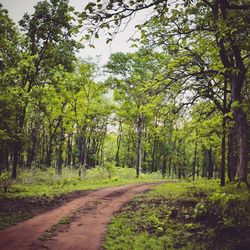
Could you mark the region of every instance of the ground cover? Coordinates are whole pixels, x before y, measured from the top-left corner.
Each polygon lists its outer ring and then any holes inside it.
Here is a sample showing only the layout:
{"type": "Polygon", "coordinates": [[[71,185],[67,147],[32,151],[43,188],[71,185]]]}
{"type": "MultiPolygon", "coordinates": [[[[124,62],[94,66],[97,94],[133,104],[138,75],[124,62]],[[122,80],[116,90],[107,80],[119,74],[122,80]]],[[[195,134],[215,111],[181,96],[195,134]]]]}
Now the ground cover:
{"type": "Polygon", "coordinates": [[[117,186],[131,183],[146,182],[161,180],[160,173],[152,174],[142,174],[140,178],[136,178],[134,169],[124,168],[96,168],[87,171],[79,177],[77,170],[64,169],[62,176],[55,175],[53,169],[49,169],[45,171],[36,170],[36,172],[26,171],[22,172],[16,180],[9,187],[6,193],[2,187],[0,194],[0,229],[3,229],[18,222],[31,218],[39,214],[50,210],[75,199],[88,194],[87,190],[94,190],[105,187],[117,186]]]}
{"type": "Polygon", "coordinates": [[[163,249],[213,249],[228,250],[249,249],[250,245],[250,211],[249,192],[245,186],[240,188],[232,184],[222,189],[217,181],[203,181],[193,182],[168,183],[157,187],[151,192],[137,196],[134,200],[129,203],[113,218],[112,222],[109,226],[104,249],[112,250],[133,249],[150,249],[154,250],[163,249]]]}
{"type": "Polygon", "coordinates": [[[106,230],[108,224],[111,220],[114,214],[137,194],[142,193],[161,183],[159,182],[153,182],[149,183],[136,183],[113,187],[103,188],[89,193],[64,204],[57,208],[41,214],[29,220],[24,221],[17,224],[4,230],[0,230],[0,249],[59,249],[92,250],[100,249],[103,243],[106,230]]]}

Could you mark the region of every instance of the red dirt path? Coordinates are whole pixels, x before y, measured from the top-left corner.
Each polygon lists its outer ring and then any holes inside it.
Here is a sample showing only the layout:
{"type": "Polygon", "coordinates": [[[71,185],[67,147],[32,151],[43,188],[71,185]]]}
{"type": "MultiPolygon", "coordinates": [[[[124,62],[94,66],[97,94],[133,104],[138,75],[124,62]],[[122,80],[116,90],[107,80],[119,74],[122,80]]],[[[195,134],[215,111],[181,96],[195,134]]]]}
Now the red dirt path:
{"type": "Polygon", "coordinates": [[[82,250],[96,250],[101,248],[103,242],[107,224],[109,223],[114,213],[118,211],[122,206],[133,198],[137,194],[148,190],[159,183],[146,183],[142,184],[131,184],[117,187],[105,188],[86,194],[86,196],[76,199],[63,205],[62,206],[11,227],[4,230],[0,231],[0,250],[17,250],[22,249],[35,250],[39,249],[82,250]],[[49,229],[54,225],[62,218],[70,215],[79,208],[81,209],[80,215],[64,230],[51,239],[53,240],[44,241],[38,240],[45,230],[49,229]]]}

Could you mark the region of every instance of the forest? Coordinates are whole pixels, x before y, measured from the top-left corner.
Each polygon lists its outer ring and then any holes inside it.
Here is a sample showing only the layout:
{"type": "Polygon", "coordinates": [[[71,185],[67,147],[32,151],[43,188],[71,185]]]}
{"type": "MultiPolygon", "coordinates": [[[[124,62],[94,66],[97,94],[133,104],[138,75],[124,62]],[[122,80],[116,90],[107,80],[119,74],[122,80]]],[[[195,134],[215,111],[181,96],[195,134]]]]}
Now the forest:
{"type": "MultiPolygon", "coordinates": [[[[0,4],[0,218],[0,238],[8,238],[4,233],[11,225],[35,216],[72,200],[72,193],[126,185],[149,185],[158,185],[149,192],[141,194],[133,199],[134,195],[145,190],[131,192],[131,197],[108,225],[103,249],[249,249],[250,221],[249,176],[250,168],[250,71],[250,0],[182,0],[178,1],[162,0],[97,0],[93,2],[83,1],[81,11],[75,9],[68,0],[43,0],[36,3],[32,14],[25,13],[17,25],[10,17],[7,10],[0,4]],[[143,23],[136,24],[136,35],[127,39],[134,51],[112,53],[105,64],[100,64],[97,58],[80,58],[79,53],[88,47],[95,48],[96,41],[103,39],[109,44],[115,43],[116,36],[127,28],[138,13],[146,10],[148,14],[143,23]]],[[[50,243],[51,238],[57,237],[60,243],[60,226],[67,224],[69,234],[72,223],[85,214],[84,209],[73,213],[62,219],[39,237],[40,241],[50,243]]],[[[83,243],[78,249],[100,249],[92,243],[83,243]]],[[[70,245],[59,248],[51,243],[48,249],[74,249],[70,245]]],[[[0,244],[1,249],[19,249],[17,245],[9,246],[0,244]]]]}

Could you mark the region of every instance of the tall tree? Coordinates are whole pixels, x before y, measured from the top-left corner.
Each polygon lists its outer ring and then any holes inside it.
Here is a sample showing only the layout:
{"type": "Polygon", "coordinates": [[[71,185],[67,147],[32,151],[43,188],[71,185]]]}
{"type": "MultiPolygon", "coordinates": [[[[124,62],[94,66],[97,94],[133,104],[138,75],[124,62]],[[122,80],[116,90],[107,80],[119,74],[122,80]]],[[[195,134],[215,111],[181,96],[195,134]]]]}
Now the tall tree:
{"type": "MultiPolygon", "coordinates": [[[[53,69],[60,64],[64,66],[65,70],[68,70],[72,69],[72,61],[74,58],[74,51],[77,43],[72,38],[73,33],[75,32],[73,23],[72,22],[72,14],[73,8],[69,6],[67,0],[51,0],[50,2],[46,1],[39,2],[35,7],[35,12],[31,15],[25,14],[23,18],[20,22],[24,36],[22,52],[22,59],[19,66],[18,74],[22,77],[17,83],[18,88],[22,90],[20,94],[22,98],[22,104],[18,107],[16,134],[22,134],[25,123],[26,110],[29,103],[29,99],[28,97],[33,87],[37,85],[41,85],[51,81],[51,77],[53,74],[53,69]]],[[[13,151],[13,163],[12,178],[16,178],[17,174],[17,169],[22,149],[22,144],[20,140],[16,140],[13,151]]]]}
{"type": "MultiPolygon", "coordinates": [[[[210,36],[211,45],[215,47],[221,64],[223,65],[223,72],[227,80],[230,84],[231,94],[231,98],[233,102],[233,112],[236,123],[238,133],[239,157],[239,162],[238,171],[239,181],[247,182],[247,159],[248,153],[247,140],[247,127],[248,129],[246,114],[242,107],[244,101],[242,91],[246,85],[249,44],[249,24],[249,17],[250,5],[245,1],[214,0],[216,1],[201,0],[193,2],[186,0],[172,4],[167,1],[160,0],[158,1],[122,1],[116,0],[106,2],[102,4],[90,2],[82,13],[82,17],[92,22],[93,26],[89,28],[89,33],[86,37],[92,42],[94,37],[98,37],[98,34],[101,29],[114,29],[107,38],[107,42],[111,41],[113,35],[118,32],[124,20],[128,19],[138,11],[151,8],[154,12],[151,16],[149,22],[155,24],[168,31],[164,37],[162,34],[161,29],[151,30],[147,33],[141,26],[142,34],[142,38],[150,42],[150,38],[156,38],[161,45],[167,48],[172,47],[177,53],[179,48],[179,41],[188,45],[189,41],[195,41],[199,44],[200,35],[206,35],[210,36]]],[[[206,69],[204,73],[208,74],[206,69]]]]}

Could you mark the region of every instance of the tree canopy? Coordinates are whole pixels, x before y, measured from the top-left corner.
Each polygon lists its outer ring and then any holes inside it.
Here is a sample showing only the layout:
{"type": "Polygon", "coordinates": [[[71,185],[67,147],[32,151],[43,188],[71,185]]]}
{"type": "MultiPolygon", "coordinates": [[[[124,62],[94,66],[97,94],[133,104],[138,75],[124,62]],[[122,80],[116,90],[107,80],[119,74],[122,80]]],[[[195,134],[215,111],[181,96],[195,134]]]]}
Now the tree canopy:
{"type": "Polygon", "coordinates": [[[247,182],[249,159],[249,72],[249,20],[250,5],[247,0],[236,1],[220,0],[177,1],[149,0],[122,1],[116,0],[89,2],[81,12],[74,10],[67,0],[45,0],[37,3],[32,14],[25,14],[17,27],[9,17],[7,12],[1,5],[0,10],[1,47],[0,54],[0,104],[0,172],[10,171],[14,180],[22,169],[45,169],[55,166],[55,173],[61,174],[65,166],[79,170],[79,176],[83,176],[86,169],[114,165],[118,167],[126,167],[135,168],[137,177],[142,173],[160,171],[163,177],[169,176],[180,178],[219,177],[223,187],[227,178],[231,181],[247,182]],[[151,11],[144,24],[136,26],[140,35],[132,40],[135,52],[126,53],[118,52],[112,54],[104,67],[90,60],[77,58],[77,51],[84,46],[76,39],[77,33],[84,30],[83,39],[92,45],[104,29],[106,42],[111,42],[116,34],[129,24],[130,19],[138,12],[146,10],[151,11]]]}

